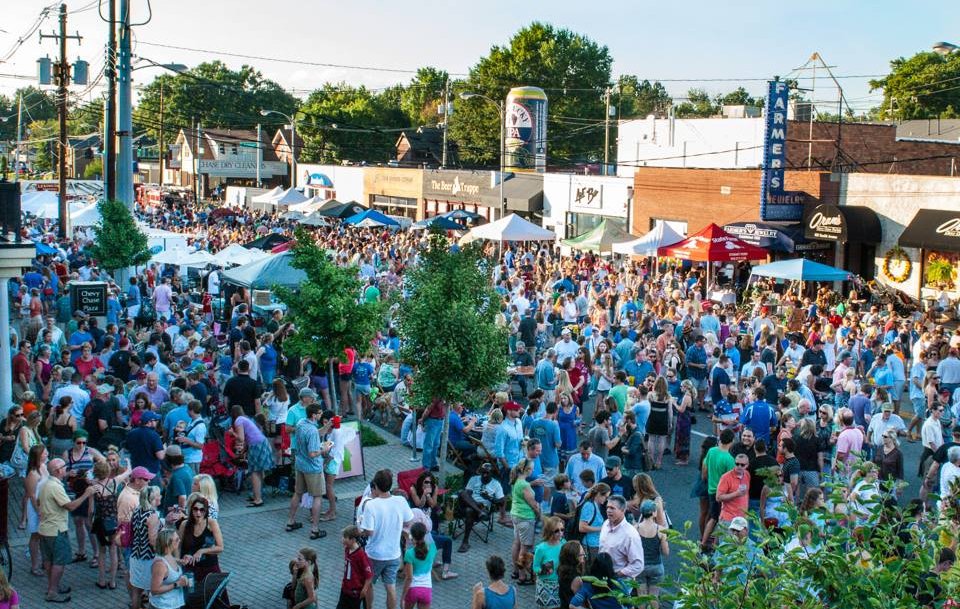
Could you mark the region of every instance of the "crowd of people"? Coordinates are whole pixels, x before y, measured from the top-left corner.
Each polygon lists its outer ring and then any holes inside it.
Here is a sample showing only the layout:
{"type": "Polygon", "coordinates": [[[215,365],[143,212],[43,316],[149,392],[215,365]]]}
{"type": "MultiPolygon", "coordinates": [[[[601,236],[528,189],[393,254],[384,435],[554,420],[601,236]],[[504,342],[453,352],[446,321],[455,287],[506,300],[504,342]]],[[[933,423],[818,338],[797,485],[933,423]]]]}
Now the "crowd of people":
{"type": "MultiPolygon", "coordinates": [[[[227,291],[216,268],[191,278],[172,265],[150,264],[121,287],[98,268],[82,238],[60,244],[29,223],[26,230],[58,250],[8,285],[15,309],[14,405],[0,427],[0,462],[5,476],[23,479],[22,527],[30,534],[31,574],[47,578],[46,601],[69,603],[71,590],[61,579],[67,564],[85,562],[98,569],[98,587],[115,590],[122,574],[132,607],[182,607],[186,592],[219,568],[225,548],[219,522],[218,490],[250,481],[249,507],[263,505],[265,478],[291,461],[292,496],[284,530],[298,532],[300,507],[309,495],[309,540],[323,539],[337,514],[336,480],[348,436],[340,417],[368,418],[383,412],[395,421],[403,443],[422,451],[423,475],[403,490],[390,470],[377,472],[358,506],[356,524],[340,532],[346,559],[339,606],[373,606],[374,582],[383,583],[387,609],[402,601],[404,608],[430,606],[434,562],[440,579],[453,579],[454,540],[440,527],[444,506],[436,476],[443,422],[449,420],[449,444],[466,469],[465,484],[454,500],[455,519],[463,525],[458,553],[467,553],[483,525],[513,529],[510,563],[494,555],[485,562],[490,581],[473,588],[472,607],[495,609],[517,606],[515,584],[535,586],[538,608],[619,608],[617,593],[658,596],[671,549],[669,507],[654,485],[660,468],[698,468],[691,501],[699,502],[698,540],[706,557],[726,543],[749,544],[754,527],[788,530],[798,512],[808,519],[847,516],[869,524],[872,504],[890,499],[930,506],[929,527],[950,514],[960,469],[960,337],[929,316],[901,316],[894,307],[824,287],[802,295],[762,282],[736,304],[712,302],[701,270],[660,262],[611,260],[588,254],[563,257],[547,245],[488,248],[511,367],[509,382],[492,390],[483,408],[437,402],[417,413],[408,398],[416,389],[416,366],[400,360],[400,338],[389,316],[372,344],[348,348],[335,362],[315,362],[287,351],[283,343],[298,330],[279,310],[261,316],[245,290],[227,291]],[[70,309],[69,281],[110,281],[105,322],[70,309]],[[903,442],[921,442],[919,498],[905,497],[903,442]],[[695,424],[707,432],[697,451],[691,444],[695,424]],[[331,387],[340,398],[338,415],[333,408],[331,387]]],[[[404,272],[415,265],[426,238],[420,233],[334,226],[315,230],[314,237],[341,264],[355,266],[363,284],[357,302],[402,291],[404,272]]],[[[272,234],[290,237],[294,224],[276,214],[220,211],[171,200],[138,211],[152,226],[189,234],[190,247],[210,252],[272,234]]],[[[290,564],[291,582],[284,594],[293,609],[317,607],[317,552],[307,545],[290,564]]],[[[729,277],[734,285],[744,276],[740,266],[729,277]]],[[[815,538],[796,543],[816,549],[815,538]]]]}

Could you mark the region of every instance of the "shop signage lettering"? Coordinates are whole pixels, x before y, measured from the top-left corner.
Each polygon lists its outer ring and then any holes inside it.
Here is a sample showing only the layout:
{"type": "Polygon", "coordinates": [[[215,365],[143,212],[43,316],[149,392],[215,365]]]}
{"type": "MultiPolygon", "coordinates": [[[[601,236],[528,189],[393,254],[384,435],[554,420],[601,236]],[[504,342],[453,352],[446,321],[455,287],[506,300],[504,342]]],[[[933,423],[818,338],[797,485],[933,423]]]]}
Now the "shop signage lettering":
{"type": "Polygon", "coordinates": [[[591,187],[580,187],[576,189],[575,198],[576,203],[580,205],[591,205],[600,193],[598,189],[591,187]]]}
{"type": "Polygon", "coordinates": [[[73,310],[79,310],[93,316],[102,316],[106,314],[107,284],[102,282],[92,282],[88,283],[71,284],[71,306],[73,310]]]}
{"type": "Polygon", "coordinates": [[[830,232],[839,234],[842,230],[843,220],[841,216],[826,216],[821,212],[817,212],[811,216],[809,226],[811,230],[826,232],[830,232]]]}
{"type": "Polygon", "coordinates": [[[440,179],[441,180],[430,179],[430,189],[437,192],[447,192],[453,195],[480,195],[480,185],[466,183],[460,180],[459,176],[455,176],[452,182],[440,179]]]}
{"type": "Polygon", "coordinates": [[[787,113],[789,88],[786,82],[775,79],[768,82],[768,92],[765,113],[765,129],[763,149],[763,164],[761,173],[760,212],[761,221],[793,221],[801,219],[804,200],[803,194],[784,191],[785,181],[787,129],[787,113]]]}
{"type": "Polygon", "coordinates": [[[943,223],[936,228],[936,233],[949,237],[960,238],[960,217],[956,218],[953,218],[943,223]]]}
{"type": "MultiPolygon", "coordinates": [[[[198,163],[200,172],[214,176],[235,177],[256,177],[257,159],[243,160],[227,160],[223,159],[213,160],[205,160],[201,159],[198,163]]],[[[261,174],[268,177],[278,173],[285,173],[287,164],[271,161],[260,163],[261,174]]]]}
{"type": "Polygon", "coordinates": [[[724,226],[724,231],[739,237],[752,237],[755,241],[764,238],[776,238],[778,231],[775,229],[763,228],[751,223],[743,226],[724,226]]]}
{"type": "Polygon", "coordinates": [[[805,236],[809,239],[815,239],[833,241],[845,241],[847,233],[846,219],[837,207],[829,205],[825,205],[813,210],[812,214],[805,220],[805,236]]]}

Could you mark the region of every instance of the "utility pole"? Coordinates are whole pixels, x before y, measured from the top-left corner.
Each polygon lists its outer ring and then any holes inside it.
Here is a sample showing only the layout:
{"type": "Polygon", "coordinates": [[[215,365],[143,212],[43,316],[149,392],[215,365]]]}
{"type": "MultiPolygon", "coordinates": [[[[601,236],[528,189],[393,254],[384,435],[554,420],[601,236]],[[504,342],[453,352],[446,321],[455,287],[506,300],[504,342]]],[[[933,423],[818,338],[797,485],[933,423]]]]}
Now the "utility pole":
{"type": "Polygon", "coordinates": [[[131,211],[134,203],[133,186],[132,112],[132,85],[130,0],[120,0],[120,29],[118,63],[118,74],[117,165],[116,178],[117,200],[126,204],[131,211]]]}
{"type": "Polygon", "coordinates": [[[201,125],[199,121],[196,122],[196,144],[193,158],[194,160],[193,166],[194,182],[194,202],[199,204],[199,183],[200,179],[199,172],[201,148],[201,125]]]}
{"type": "Polygon", "coordinates": [[[104,158],[103,158],[106,200],[112,201],[116,199],[116,100],[117,96],[116,13],[115,0],[108,0],[108,16],[109,26],[105,68],[108,81],[107,99],[104,107],[105,115],[104,158]]]}
{"type": "Polygon", "coordinates": [[[443,124],[442,157],[442,161],[441,165],[443,169],[446,169],[448,162],[448,135],[450,115],[449,90],[449,78],[447,78],[444,85],[443,104],[444,123],[443,124]]]}
{"type": "Polygon", "coordinates": [[[165,151],[164,132],[164,83],[162,79],[160,81],[160,105],[159,109],[160,113],[160,121],[158,138],[159,154],[159,186],[162,188],[164,184],[165,151]]]}
{"type": "Polygon", "coordinates": [[[256,132],[257,130],[256,167],[256,184],[257,188],[260,188],[262,183],[261,175],[262,153],[262,128],[260,123],[258,122],[256,132]]]}
{"type": "Polygon", "coordinates": [[[610,108],[611,88],[608,86],[605,91],[605,110],[604,133],[604,157],[603,174],[604,176],[608,175],[609,149],[609,138],[610,116],[610,108]]]}
{"type": "Polygon", "coordinates": [[[21,145],[22,143],[22,116],[23,96],[21,92],[18,96],[18,110],[17,133],[17,140],[15,152],[14,171],[14,180],[15,182],[19,180],[20,171],[19,169],[21,145]]]}
{"type": "Polygon", "coordinates": [[[59,10],[59,34],[40,35],[41,40],[45,38],[54,38],[58,40],[60,53],[59,61],[55,67],[57,90],[57,98],[59,125],[59,152],[58,167],[59,189],[59,236],[65,239],[68,235],[68,218],[66,166],[67,150],[69,143],[67,133],[67,90],[70,83],[70,66],[67,60],[67,39],[74,39],[79,42],[82,38],[77,34],[67,36],[67,9],[66,4],[61,4],[59,10]]]}

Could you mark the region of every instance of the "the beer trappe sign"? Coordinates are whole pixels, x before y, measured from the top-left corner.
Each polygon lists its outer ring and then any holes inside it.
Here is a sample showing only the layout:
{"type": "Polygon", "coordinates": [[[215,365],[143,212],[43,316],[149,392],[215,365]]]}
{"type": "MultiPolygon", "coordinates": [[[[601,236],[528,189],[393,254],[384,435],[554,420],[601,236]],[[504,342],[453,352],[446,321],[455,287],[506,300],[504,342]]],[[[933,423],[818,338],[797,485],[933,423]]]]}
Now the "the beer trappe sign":
{"type": "Polygon", "coordinates": [[[106,309],[107,293],[108,287],[106,282],[70,282],[71,311],[82,311],[91,316],[102,316],[106,315],[106,309]]]}
{"type": "Polygon", "coordinates": [[[769,81],[764,120],[765,126],[763,150],[763,164],[761,173],[760,218],[764,221],[796,221],[801,219],[805,197],[803,193],[785,191],[785,175],[787,151],[787,112],[789,96],[789,88],[786,82],[775,79],[769,81]]]}

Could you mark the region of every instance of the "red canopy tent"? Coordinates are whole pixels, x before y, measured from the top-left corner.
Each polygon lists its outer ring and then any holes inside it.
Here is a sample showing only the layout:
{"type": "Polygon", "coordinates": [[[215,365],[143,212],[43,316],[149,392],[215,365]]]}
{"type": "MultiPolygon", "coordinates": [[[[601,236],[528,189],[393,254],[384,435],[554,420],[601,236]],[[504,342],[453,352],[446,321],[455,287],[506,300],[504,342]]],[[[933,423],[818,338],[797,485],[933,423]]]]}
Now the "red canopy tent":
{"type": "Polygon", "coordinates": [[[658,257],[670,257],[708,263],[708,284],[710,267],[709,263],[716,262],[729,262],[766,259],[768,255],[766,250],[743,241],[729,234],[716,224],[711,224],[699,232],[675,244],[658,248],[658,257]]]}

